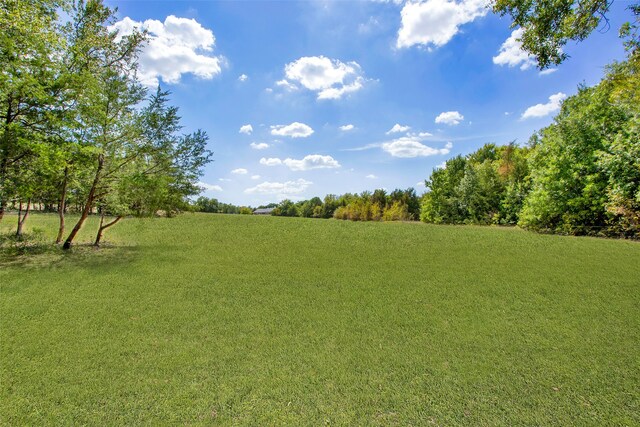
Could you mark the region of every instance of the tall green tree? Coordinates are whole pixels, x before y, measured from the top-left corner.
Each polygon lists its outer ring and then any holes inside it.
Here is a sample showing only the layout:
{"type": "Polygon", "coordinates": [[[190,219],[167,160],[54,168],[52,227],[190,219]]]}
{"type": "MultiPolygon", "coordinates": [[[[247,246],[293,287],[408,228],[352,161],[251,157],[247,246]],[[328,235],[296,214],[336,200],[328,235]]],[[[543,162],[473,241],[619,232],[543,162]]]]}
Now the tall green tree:
{"type": "Polygon", "coordinates": [[[640,115],[637,88],[640,83],[638,61],[638,55],[634,54],[626,61],[611,66],[607,75],[599,85],[589,88],[581,87],[578,93],[565,101],[553,124],[542,130],[540,139],[531,153],[531,191],[525,201],[519,224],[527,228],[574,234],[595,234],[637,236],[640,216],[640,149],[638,141],[638,123],[640,115]]]}
{"type": "Polygon", "coordinates": [[[24,164],[32,158],[37,157],[47,139],[54,131],[56,116],[61,108],[60,97],[61,89],[59,76],[61,71],[59,62],[64,46],[64,40],[60,33],[57,21],[57,11],[66,5],[64,1],[50,0],[5,0],[0,3],[0,86],[0,221],[8,202],[16,198],[23,199],[28,196],[19,193],[23,189],[32,187],[33,183],[28,182],[28,176],[19,176],[24,173],[30,174],[24,164]]]}
{"type": "Polygon", "coordinates": [[[93,210],[96,200],[100,199],[111,181],[118,180],[117,175],[129,165],[140,153],[140,147],[143,143],[135,108],[145,98],[146,91],[135,79],[137,53],[144,39],[144,34],[134,32],[131,36],[121,37],[116,33],[108,30],[108,25],[113,19],[113,11],[98,0],[91,0],[86,3],[78,1],[73,13],[71,42],[74,64],[78,64],[76,73],[83,84],[75,94],[78,103],[75,132],[75,138],[81,146],[93,150],[93,176],[80,217],[65,241],[62,248],[69,249],[88,216],[93,210]]]}

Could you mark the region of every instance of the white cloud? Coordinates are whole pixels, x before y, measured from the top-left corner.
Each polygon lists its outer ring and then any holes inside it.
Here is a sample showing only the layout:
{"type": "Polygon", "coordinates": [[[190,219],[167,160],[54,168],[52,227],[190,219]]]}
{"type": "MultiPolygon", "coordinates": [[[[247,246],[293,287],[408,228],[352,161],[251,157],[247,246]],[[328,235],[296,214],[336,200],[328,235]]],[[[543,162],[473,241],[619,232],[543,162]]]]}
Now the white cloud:
{"type": "Polygon", "coordinates": [[[567,98],[567,95],[561,92],[549,96],[549,102],[545,104],[537,104],[528,108],[522,115],[521,119],[535,118],[542,117],[546,116],[552,113],[556,112],[560,109],[562,101],[567,98]]]}
{"type": "Polygon", "coordinates": [[[309,126],[303,123],[295,122],[288,125],[279,125],[271,126],[271,134],[279,136],[287,136],[292,138],[307,137],[314,133],[314,130],[309,126]]]}
{"type": "Polygon", "coordinates": [[[289,81],[297,82],[305,88],[317,93],[317,99],[338,99],[346,94],[360,90],[364,85],[365,82],[360,65],[353,61],[345,63],[335,59],[331,59],[323,56],[315,56],[311,57],[302,57],[297,60],[290,63],[285,66],[285,73],[287,80],[281,80],[275,84],[291,89],[296,86],[289,81]]]}
{"type": "Polygon", "coordinates": [[[402,25],[398,32],[397,44],[398,48],[410,47],[414,45],[419,45],[440,47],[449,42],[454,35],[458,33],[460,26],[485,15],[488,11],[486,0],[463,0],[458,2],[446,0],[429,0],[425,1],[410,1],[405,4],[401,12],[402,25]]]}
{"type": "Polygon", "coordinates": [[[557,71],[557,68],[550,68],[543,70],[539,72],[539,75],[548,75],[553,73],[557,71]]]}
{"type": "Polygon", "coordinates": [[[264,158],[260,159],[260,164],[267,166],[285,165],[294,171],[304,171],[316,169],[327,169],[340,168],[341,166],[338,161],[332,157],[327,155],[325,156],[317,154],[306,155],[303,159],[297,159],[287,158],[283,160],[276,158],[264,158]]]}
{"type": "Polygon", "coordinates": [[[293,84],[285,79],[284,79],[276,82],[276,86],[282,87],[283,88],[289,91],[293,91],[299,89],[295,84],[293,84]]]}
{"type": "Polygon", "coordinates": [[[366,178],[371,179],[376,179],[377,177],[377,176],[373,174],[370,174],[366,176],[366,178]]]}
{"type": "Polygon", "coordinates": [[[239,168],[232,170],[231,173],[234,174],[244,175],[248,173],[248,170],[244,168],[239,168]]]}
{"type": "Polygon", "coordinates": [[[390,154],[394,157],[406,158],[423,157],[448,154],[452,147],[452,143],[447,143],[444,148],[438,149],[427,146],[421,143],[417,138],[406,137],[402,137],[395,140],[388,142],[382,144],[382,149],[390,154]]]}
{"type": "Polygon", "coordinates": [[[151,19],[142,22],[138,22],[126,17],[108,28],[112,30],[117,30],[120,37],[132,34],[135,28],[148,31],[148,42],[142,49],[139,55],[139,64],[138,77],[143,84],[150,86],[157,86],[160,78],[166,83],[176,83],[180,81],[182,75],[190,73],[204,79],[210,79],[219,74],[224,58],[210,54],[215,44],[215,38],[212,31],[204,27],[194,19],[182,18],[170,15],[163,22],[151,19]]]}
{"type": "Polygon", "coordinates": [[[249,135],[253,132],[253,129],[251,124],[248,124],[241,126],[239,130],[239,133],[249,135]]]}
{"type": "Polygon", "coordinates": [[[281,165],[282,163],[282,161],[278,158],[261,158],[259,162],[261,165],[270,166],[274,166],[281,165]]]}
{"type": "Polygon", "coordinates": [[[294,194],[301,194],[313,183],[301,178],[295,181],[279,182],[270,182],[266,181],[254,187],[245,189],[244,192],[250,194],[275,194],[284,196],[294,194]]]}
{"type": "Polygon", "coordinates": [[[202,190],[203,191],[208,191],[221,192],[224,190],[218,185],[209,184],[204,182],[198,182],[197,184],[202,190]]]}
{"type": "Polygon", "coordinates": [[[404,126],[397,123],[390,129],[390,130],[385,133],[388,135],[394,133],[399,133],[408,131],[411,128],[408,126],[404,126]]]}
{"type": "Polygon", "coordinates": [[[241,74],[238,78],[238,79],[240,82],[244,82],[247,81],[249,77],[245,74],[241,74]]]}
{"type": "Polygon", "coordinates": [[[513,67],[519,65],[521,70],[525,70],[536,65],[536,63],[532,55],[522,49],[522,45],[521,38],[524,32],[524,28],[518,28],[512,32],[512,33],[501,46],[498,55],[493,58],[493,63],[497,65],[508,65],[509,67],[513,67]]]}
{"type": "Polygon", "coordinates": [[[224,178],[219,178],[218,180],[222,182],[232,182],[232,179],[224,178]]]}
{"type": "Polygon", "coordinates": [[[421,132],[417,133],[411,133],[407,134],[407,136],[412,137],[419,138],[421,139],[433,136],[431,133],[427,132],[421,132]]]}
{"type": "Polygon", "coordinates": [[[256,180],[260,179],[261,176],[259,175],[252,175],[251,178],[252,180],[256,180]]]}
{"type": "Polygon", "coordinates": [[[270,145],[266,143],[257,143],[253,142],[250,144],[251,148],[252,148],[256,150],[262,150],[266,149],[270,147],[270,145]]]}
{"type": "Polygon", "coordinates": [[[355,129],[355,126],[352,124],[348,124],[346,125],[340,126],[339,129],[346,132],[355,129]]]}
{"type": "Polygon", "coordinates": [[[425,187],[425,182],[423,181],[421,181],[417,183],[414,185],[417,187],[425,187]]]}
{"type": "Polygon", "coordinates": [[[440,123],[446,124],[451,126],[459,124],[465,117],[457,111],[450,111],[448,112],[443,112],[435,118],[435,123],[439,124],[440,123]]]}

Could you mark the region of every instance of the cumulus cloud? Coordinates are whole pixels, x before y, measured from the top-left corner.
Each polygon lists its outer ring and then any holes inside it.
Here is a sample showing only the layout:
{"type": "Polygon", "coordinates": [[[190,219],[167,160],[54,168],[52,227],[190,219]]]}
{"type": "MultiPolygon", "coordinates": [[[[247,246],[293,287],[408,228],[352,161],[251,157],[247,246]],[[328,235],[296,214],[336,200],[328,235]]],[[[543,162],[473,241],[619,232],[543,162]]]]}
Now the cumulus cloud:
{"type": "Polygon", "coordinates": [[[289,91],[293,91],[299,89],[295,84],[293,84],[285,79],[283,79],[276,82],[276,86],[280,87],[289,91]]]}
{"type": "Polygon", "coordinates": [[[276,158],[264,158],[260,159],[260,164],[267,166],[273,166],[284,165],[295,171],[304,171],[316,169],[327,169],[340,168],[341,166],[338,161],[332,157],[327,155],[325,156],[317,154],[306,155],[303,159],[297,159],[287,158],[283,160],[276,158]]]}
{"type": "Polygon", "coordinates": [[[452,143],[447,143],[444,148],[438,149],[427,146],[421,143],[418,138],[406,137],[402,137],[395,140],[388,142],[382,144],[382,149],[394,157],[406,158],[423,157],[448,154],[452,147],[452,143]]]}
{"type": "Polygon", "coordinates": [[[453,36],[457,34],[461,26],[485,15],[488,11],[486,0],[463,0],[458,2],[447,0],[429,0],[416,2],[410,1],[405,4],[401,12],[401,27],[398,32],[398,36],[396,44],[398,48],[410,47],[414,45],[422,45],[429,48],[442,46],[449,42],[453,36]]]}
{"type": "Polygon", "coordinates": [[[355,129],[355,126],[352,124],[348,124],[346,125],[340,126],[339,129],[346,132],[355,129]]]}
{"type": "Polygon", "coordinates": [[[559,111],[562,101],[567,98],[567,95],[561,92],[549,96],[549,101],[545,104],[537,104],[530,107],[522,114],[521,119],[536,118],[543,117],[555,112],[559,111]]]}
{"type": "Polygon", "coordinates": [[[205,28],[194,19],[182,18],[170,15],[163,22],[151,19],[139,23],[127,17],[109,27],[112,31],[117,30],[120,37],[132,34],[135,29],[148,31],[148,42],[142,49],[139,56],[139,64],[138,77],[143,84],[150,86],[157,86],[160,78],[166,83],[176,83],[180,81],[182,75],[189,73],[204,79],[210,79],[217,75],[221,72],[221,64],[224,60],[221,56],[210,55],[216,42],[212,31],[205,28]]]}
{"type": "Polygon", "coordinates": [[[244,168],[239,168],[232,170],[231,173],[234,174],[244,175],[248,173],[248,170],[244,168]]]}
{"type": "Polygon", "coordinates": [[[249,77],[245,74],[241,74],[238,78],[238,79],[240,82],[244,82],[247,81],[249,77]]]}
{"type": "Polygon", "coordinates": [[[283,195],[283,196],[302,193],[313,183],[301,178],[295,181],[277,182],[272,182],[266,181],[254,187],[245,189],[244,192],[250,194],[270,194],[283,195]]]}
{"type": "Polygon", "coordinates": [[[271,134],[279,136],[287,136],[292,138],[307,137],[314,133],[314,130],[309,126],[303,123],[295,122],[288,125],[279,125],[271,126],[271,134]]]}
{"type": "Polygon", "coordinates": [[[451,111],[447,112],[443,112],[435,118],[435,123],[440,124],[440,123],[445,124],[452,126],[457,125],[464,119],[464,116],[457,111],[451,111]]]}
{"type": "Polygon", "coordinates": [[[407,136],[412,137],[416,137],[421,139],[433,136],[431,133],[427,132],[420,132],[416,133],[411,133],[407,134],[407,136]]]}
{"type": "Polygon", "coordinates": [[[543,70],[539,72],[539,75],[548,75],[553,73],[557,71],[557,68],[550,68],[543,70]]]}
{"type": "Polygon", "coordinates": [[[408,126],[404,126],[397,123],[390,129],[390,130],[385,133],[388,135],[394,133],[399,133],[408,131],[411,128],[408,126]]]}
{"type": "Polygon", "coordinates": [[[377,176],[373,174],[370,174],[366,176],[366,178],[371,179],[376,179],[377,177],[377,176]]]}
{"type": "Polygon", "coordinates": [[[261,158],[259,162],[261,165],[270,166],[275,166],[280,165],[282,164],[282,160],[278,158],[261,158]]]}
{"type": "Polygon", "coordinates": [[[261,176],[259,175],[252,175],[251,178],[252,180],[256,180],[260,179],[261,176]]]}
{"type": "Polygon", "coordinates": [[[521,38],[524,32],[524,28],[518,28],[512,32],[512,33],[501,46],[498,55],[493,58],[493,63],[499,65],[506,65],[510,67],[519,66],[522,71],[536,65],[536,63],[532,55],[522,49],[522,45],[521,38]]]}
{"type": "Polygon", "coordinates": [[[268,144],[263,142],[261,143],[257,143],[253,142],[250,144],[251,148],[252,148],[256,150],[263,150],[268,148],[271,146],[268,144]]]}
{"type": "Polygon", "coordinates": [[[253,129],[251,124],[248,124],[241,126],[239,130],[239,133],[249,135],[253,132],[253,129]]]}
{"type": "Polygon", "coordinates": [[[224,190],[219,185],[215,185],[206,183],[201,181],[196,184],[202,189],[202,191],[222,192],[224,190]]]}
{"type": "Polygon", "coordinates": [[[343,95],[360,90],[364,85],[365,81],[360,65],[354,61],[346,63],[322,56],[315,56],[311,57],[302,57],[286,65],[285,72],[286,79],[280,81],[275,84],[290,89],[298,88],[294,82],[309,90],[317,93],[317,99],[340,99],[343,95]]]}

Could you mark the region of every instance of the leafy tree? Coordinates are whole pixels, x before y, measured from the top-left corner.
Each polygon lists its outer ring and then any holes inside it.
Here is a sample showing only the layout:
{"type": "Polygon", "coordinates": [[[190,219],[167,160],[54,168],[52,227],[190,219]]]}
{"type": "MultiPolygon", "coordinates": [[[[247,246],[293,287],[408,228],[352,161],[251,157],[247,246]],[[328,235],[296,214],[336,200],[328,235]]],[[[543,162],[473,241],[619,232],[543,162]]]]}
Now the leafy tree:
{"type": "Polygon", "coordinates": [[[301,203],[300,210],[300,216],[308,218],[313,217],[319,217],[319,212],[316,207],[322,206],[322,201],[318,196],[313,198],[305,201],[301,203]]]}
{"type": "MultiPolygon", "coordinates": [[[[582,41],[598,27],[604,19],[608,26],[606,15],[611,4],[611,0],[495,0],[493,4],[493,11],[503,16],[511,15],[513,27],[522,27],[524,31],[521,38],[523,49],[536,57],[539,68],[545,68],[562,63],[568,57],[563,48],[569,40],[582,41]]],[[[635,22],[629,22],[621,28],[622,35],[629,38],[628,48],[632,49],[637,48],[637,36],[638,4],[629,6],[635,22]]]]}
{"type": "Polygon", "coordinates": [[[93,177],[80,218],[65,241],[63,248],[68,249],[93,208],[96,201],[105,195],[110,182],[140,154],[141,132],[136,120],[135,107],[144,99],[145,90],[135,79],[137,53],[145,36],[134,32],[131,36],[121,37],[106,28],[113,16],[113,11],[97,0],[86,2],[79,2],[75,7],[72,20],[74,31],[71,39],[75,61],[79,66],[77,73],[82,76],[83,86],[75,95],[79,98],[77,113],[76,139],[82,146],[91,148],[95,154],[93,177]]]}
{"type": "Polygon", "coordinates": [[[272,216],[283,216],[292,217],[299,216],[298,208],[297,208],[295,203],[288,199],[284,199],[284,200],[280,202],[276,208],[272,212],[272,216]]]}
{"type": "Polygon", "coordinates": [[[423,196],[421,211],[421,220],[426,222],[441,223],[451,223],[462,222],[465,216],[463,209],[460,205],[457,195],[457,190],[464,175],[467,162],[466,158],[460,155],[446,161],[446,167],[434,169],[430,177],[426,182],[427,188],[430,190],[423,196]]]}
{"type": "Polygon", "coordinates": [[[637,90],[640,80],[639,54],[635,52],[625,62],[613,64],[609,69],[607,75],[599,85],[589,88],[582,87],[577,94],[567,99],[553,124],[543,130],[531,156],[531,192],[525,200],[519,224],[526,228],[574,234],[613,234],[633,237],[638,235],[638,227],[640,215],[640,167],[638,141],[638,124],[640,113],[637,90]]]}
{"type": "Polygon", "coordinates": [[[28,177],[19,175],[29,173],[24,163],[37,156],[48,136],[54,132],[56,117],[61,107],[60,98],[60,64],[58,60],[64,47],[63,39],[58,31],[57,9],[65,5],[63,1],[47,0],[6,0],[0,3],[0,96],[0,221],[2,218],[8,201],[16,197],[24,199],[25,195],[18,194],[22,189],[15,185],[19,180],[23,186],[33,187],[34,183],[27,183],[28,177]]]}

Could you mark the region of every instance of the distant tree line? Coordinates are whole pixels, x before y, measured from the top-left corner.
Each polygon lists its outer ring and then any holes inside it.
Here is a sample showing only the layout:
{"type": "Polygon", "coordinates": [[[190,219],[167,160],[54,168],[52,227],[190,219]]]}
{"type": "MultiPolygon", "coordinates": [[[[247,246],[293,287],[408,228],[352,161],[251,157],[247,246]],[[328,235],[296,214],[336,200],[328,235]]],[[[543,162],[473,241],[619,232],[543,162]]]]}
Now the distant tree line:
{"type": "Polygon", "coordinates": [[[356,221],[375,221],[418,220],[420,213],[420,199],[413,188],[404,190],[398,189],[388,193],[383,189],[377,189],[373,192],[366,191],[359,194],[349,193],[338,196],[330,194],[323,199],[316,197],[306,200],[296,202],[286,199],[279,203],[271,214],[275,216],[295,216],[311,218],[332,218],[356,221]]]}
{"type": "Polygon", "coordinates": [[[246,206],[237,206],[232,204],[220,202],[217,199],[200,196],[191,204],[191,210],[198,212],[232,214],[253,214],[253,208],[246,206]]]}
{"type": "Polygon", "coordinates": [[[421,218],[424,222],[441,223],[514,224],[530,230],[576,235],[616,236],[634,238],[640,238],[640,52],[636,49],[631,51],[627,60],[609,66],[603,80],[594,87],[580,87],[577,94],[566,99],[553,123],[532,136],[527,147],[519,147],[512,144],[502,147],[488,144],[468,156],[459,156],[447,161],[445,168],[434,170],[426,183],[429,191],[423,196],[421,218]]]}
{"type": "MultiPolygon", "coordinates": [[[[255,208],[272,208],[271,215],[289,217],[322,218],[326,219],[331,218],[359,221],[374,221],[419,220],[420,214],[420,198],[412,187],[405,190],[397,189],[389,193],[382,189],[378,189],[373,192],[366,191],[359,194],[353,193],[348,193],[338,196],[332,194],[326,195],[323,200],[317,197],[295,202],[289,199],[285,199],[278,203],[272,203],[255,208]]],[[[252,214],[254,209],[250,207],[223,203],[214,198],[209,198],[201,196],[190,205],[193,211],[200,212],[234,214],[252,214]]]]}
{"type": "Polygon", "coordinates": [[[188,207],[188,197],[200,193],[197,182],[204,165],[210,161],[211,153],[206,149],[207,135],[200,130],[187,134],[182,133],[177,108],[169,105],[168,93],[159,89],[150,96],[137,78],[137,56],[147,37],[144,32],[136,31],[125,37],[109,29],[114,20],[114,11],[98,0],[3,0],[0,4],[0,192],[0,222],[9,207],[18,210],[16,236],[21,236],[30,211],[35,204],[57,211],[60,219],[56,243],[64,242],[64,249],[70,248],[89,214],[99,213],[101,217],[94,244],[98,246],[106,230],[128,215],[174,214],[188,207]],[[69,233],[65,227],[65,214],[70,211],[77,212],[80,216],[69,233]]]}

